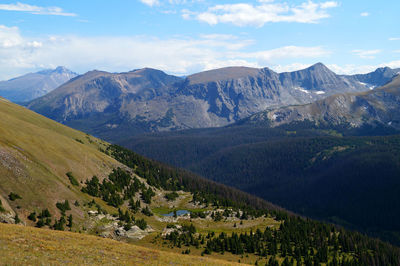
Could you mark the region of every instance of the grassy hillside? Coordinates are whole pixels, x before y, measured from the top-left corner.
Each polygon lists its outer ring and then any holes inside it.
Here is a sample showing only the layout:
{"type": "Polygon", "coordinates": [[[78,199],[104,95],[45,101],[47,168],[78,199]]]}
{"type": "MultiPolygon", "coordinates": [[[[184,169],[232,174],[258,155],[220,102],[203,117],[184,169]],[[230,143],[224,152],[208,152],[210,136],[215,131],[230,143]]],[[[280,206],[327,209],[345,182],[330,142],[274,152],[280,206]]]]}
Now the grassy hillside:
{"type": "Polygon", "coordinates": [[[12,225],[0,224],[0,241],[2,244],[0,248],[1,264],[8,265],[53,265],[57,264],[70,265],[235,265],[237,263],[203,257],[194,256],[188,255],[184,256],[180,256],[175,253],[166,252],[147,248],[107,239],[100,238],[84,234],[57,231],[12,225]]]}
{"type": "MultiPolygon", "coordinates": [[[[8,210],[19,214],[23,222],[28,222],[26,218],[28,211],[38,210],[40,208],[48,208],[52,212],[56,211],[55,202],[63,200],[82,200],[88,198],[70,183],[66,173],[72,170],[78,182],[85,180],[95,174],[101,178],[106,176],[112,169],[122,165],[98,150],[106,144],[102,141],[62,125],[3,99],[0,102],[0,193],[4,205],[8,205],[8,210]],[[22,199],[11,201],[7,197],[11,192],[21,195],[22,199]]],[[[74,207],[73,212],[78,217],[83,218],[83,212],[74,207]]]]}

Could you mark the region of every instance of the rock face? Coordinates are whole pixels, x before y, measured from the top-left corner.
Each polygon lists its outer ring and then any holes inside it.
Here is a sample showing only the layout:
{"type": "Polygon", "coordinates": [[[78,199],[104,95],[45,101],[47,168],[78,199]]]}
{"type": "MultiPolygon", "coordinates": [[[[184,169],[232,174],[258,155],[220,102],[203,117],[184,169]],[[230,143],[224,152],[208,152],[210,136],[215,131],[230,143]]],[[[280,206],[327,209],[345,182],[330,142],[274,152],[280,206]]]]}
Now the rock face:
{"type": "Polygon", "coordinates": [[[45,70],[38,72],[34,73],[30,73],[22,76],[5,81],[0,81],[0,95],[14,102],[27,102],[44,95],[48,93],[69,80],[77,76],[77,74],[69,70],[64,67],[58,67],[53,70],[45,70]]]}
{"type": "Polygon", "coordinates": [[[309,103],[336,93],[369,91],[369,85],[363,83],[353,76],[341,76],[334,73],[322,64],[318,63],[306,69],[288,73],[277,73],[267,68],[260,69],[241,67],[231,67],[202,72],[183,78],[168,75],[161,71],[147,68],[124,73],[115,74],[98,71],[92,71],[75,78],[48,94],[29,103],[28,107],[33,110],[57,121],[106,139],[114,141],[144,132],[153,132],[193,128],[214,127],[223,126],[234,122],[271,107],[279,107],[288,105],[309,103]]]}
{"type": "Polygon", "coordinates": [[[400,129],[400,75],[396,75],[390,82],[383,86],[367,92],[359,93],[350,93],[331,96],[325,99],[317,101],[313,103],[299,106],[291,106],[268,110],[257,114],[245,119],[244,123],[259,123],[266,122],[273,126],[277,126],[300,121],[310,121],[316,124],[335,125],[349,125],[352,127],[360,127],[366,125],[373,125],[382,124],[396,129],[400,129]]]}
{"type": "Polygon", "coordinates": [[[381,86],[392,80],[392,78],[396,75],[400,73],[400,69],[392,69],[388,67],[383,67],[377,69],[373,72],[365,74],[361,74],[353,75],[352,77],[356,79],[363,84],[367,85],[368,86],[372,89],[376,87],[381,86]]]}

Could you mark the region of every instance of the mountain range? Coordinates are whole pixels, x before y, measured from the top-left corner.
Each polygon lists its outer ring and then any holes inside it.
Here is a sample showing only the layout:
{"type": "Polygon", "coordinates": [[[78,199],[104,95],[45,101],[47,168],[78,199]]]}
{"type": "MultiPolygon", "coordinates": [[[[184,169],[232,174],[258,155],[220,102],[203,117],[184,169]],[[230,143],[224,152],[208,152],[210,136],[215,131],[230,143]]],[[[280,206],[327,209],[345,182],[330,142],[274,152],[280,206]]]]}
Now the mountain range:
{"type": "Polygon", "coordinates": [[[384,84],[397,72],[389,68],[383,68],[369,74],[348,76],[335,74],[320,62],[308,68],[293,72],[277,73],[267,68],[230,67],[197,73],[184,78],[168,75],[161,71],[147,68],[117,74],[100,71],[92,71],[73,79],[46,95],[30,102],[28,108],[64,124],[112,141],[120,140],[130,136],[148,132],[168,131],[193,128],[216,127],[228,125],[269,108],[276,108],[289,105],[310,103],[338,93],[363,92],[384,84]]]}
{"type": "Polygon", "coordinates": [[[64,67],[59,66],[58,68],[52,69],[43,70],[35,73],[31,73],[18,77],[5,81],[0,81],[0,96],[8,99],[14,102],[27,102],[44,95],[48,93],[58,87],[72,78],[76,77],[77,74],[69,70],[64,67]]]}
{"type": "Polygon", "coordinates": [[[399,130],[400,126],[400,74],[390,80],[386,85],[367,92],[342,94],[334,95],[318,101],[305,105],[289,106],[265,111],[249,117],[245,121],[249,123],[267,123],[272,126],[276,126],[298,122],[308,121],[316,125],[325,126],[346,126],[354,128],[358,128],[368,126],[384,125],[399,130]]]}

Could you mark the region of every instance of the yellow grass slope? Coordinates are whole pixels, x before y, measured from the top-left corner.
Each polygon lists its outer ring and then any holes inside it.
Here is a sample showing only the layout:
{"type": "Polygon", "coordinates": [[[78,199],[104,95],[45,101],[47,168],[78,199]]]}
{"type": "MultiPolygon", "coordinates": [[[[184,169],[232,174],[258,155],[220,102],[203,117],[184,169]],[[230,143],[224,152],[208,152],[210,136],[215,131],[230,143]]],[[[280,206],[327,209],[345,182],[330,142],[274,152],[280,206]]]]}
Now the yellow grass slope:
{"type": "MultiPolygon", "coordinates": [[[[98,150],[108,144],[100,140],[62,125],[35,113],[27,109],[0,98],[0,198],[7,210],[13,213],[17,212],[24,222],[30,211],[38,210],[44,208],[49,208],[51,212],[55,212],[55,202],[63,200],[83,199],[86,197],[78,188],[71,185],[65,173],[72,171],[78,181],[85,180],[93,175],[104,176],[110,172],[112,168],[121,165],[110,157],[98,150]],[[23,198],[14,202],[8,201],[7,195],[11,192],[19,194],[23,198]]],[[[81,216],[78,210],[73,210],[73,215],[81,216]]]]}
{"type": "Polygon", "coordinates": [[[84,234],[56,231],[13,225],[0,224],[0,264],[5,265],[236,265],[236,263],[202,257],[186,255],[181,255],[145,248],[108,239],[100,238],[84,234]]]}

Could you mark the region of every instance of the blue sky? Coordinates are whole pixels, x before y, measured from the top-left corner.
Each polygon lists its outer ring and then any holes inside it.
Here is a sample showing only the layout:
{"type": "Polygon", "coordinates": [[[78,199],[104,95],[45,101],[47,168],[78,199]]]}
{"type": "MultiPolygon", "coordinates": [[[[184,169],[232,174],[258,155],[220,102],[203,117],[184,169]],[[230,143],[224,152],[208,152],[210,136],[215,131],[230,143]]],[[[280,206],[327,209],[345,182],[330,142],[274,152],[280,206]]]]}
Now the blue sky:
{"type": "Polygon", "coordinates": [[[214,68],[236,65],[259,67],[269,67],[279,72],[300,69],[321,61],[337,73],[365,73],[381,66],[400,67],[400,32],[398,12],[400,5],[399,0],[375,1],[348,0],[338,1],[297,0],[293,1],[267,0],[118,0],[111,1],[99,0],[74,1],[43,0],[29,1],[0,1],[0,79],[6,79],[29,72],[63,65],[79,73],[95,69],[118,72],[145,67],[157,68],[173,74],[183,75],[214,68]]]}

